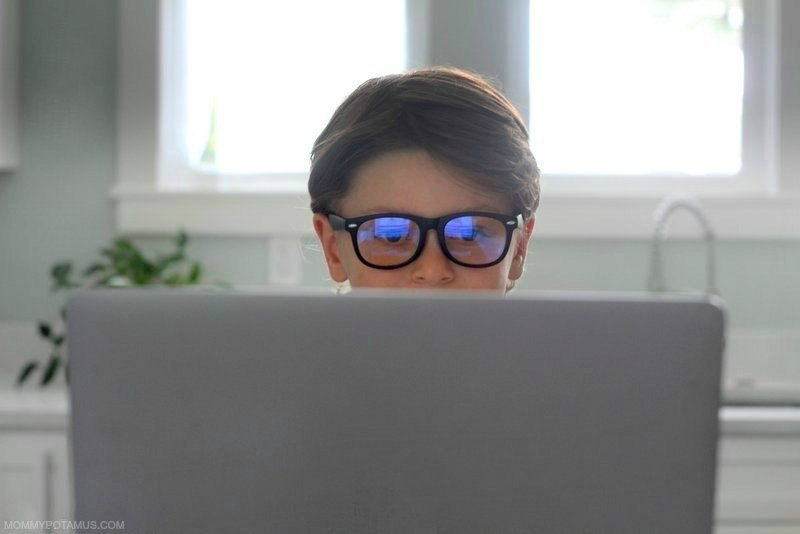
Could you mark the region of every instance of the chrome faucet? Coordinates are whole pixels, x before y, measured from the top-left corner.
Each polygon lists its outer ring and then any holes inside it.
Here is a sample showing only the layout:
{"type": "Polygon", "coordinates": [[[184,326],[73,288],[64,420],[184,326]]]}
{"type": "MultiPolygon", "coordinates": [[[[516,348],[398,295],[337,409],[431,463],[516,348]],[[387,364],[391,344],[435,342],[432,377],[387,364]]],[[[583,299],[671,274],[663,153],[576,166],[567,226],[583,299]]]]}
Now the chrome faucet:
{"type": "Polygon", "coordinates": [[[673,289],[666,289],[663,272],[661,244],[664,238],[666,226],[669,216],[677,210],[682,208],[688,210],[695,218],[702,227],[703,235],[707,248],[707,283],[706,294],[720,296],[716,286],[715,277],[716,273],[714,243],[715,237],[710,225],[697,200],[693,197],[673,196],[666,198],[659,204],[654,213],[655,228],[647,286],[648,290],[656,292],[677,291],[673,289]]]}

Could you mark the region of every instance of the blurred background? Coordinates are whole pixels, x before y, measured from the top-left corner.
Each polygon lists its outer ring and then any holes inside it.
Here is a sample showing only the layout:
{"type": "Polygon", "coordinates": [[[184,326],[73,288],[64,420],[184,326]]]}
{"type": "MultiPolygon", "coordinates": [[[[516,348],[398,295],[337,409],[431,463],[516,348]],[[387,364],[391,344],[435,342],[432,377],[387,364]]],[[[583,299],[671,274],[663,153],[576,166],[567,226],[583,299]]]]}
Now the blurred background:
{"type": "Polygon", "coordinates": [[[542,169],[542,199],[526,269],[517,290],[647,291],[657,242],[664,283],[659,289],[717,293],[727,302],[728,322],[724,391],[726,405],[794,406],[800,403],[800,39],[800,2],[779,0],[401,0],[316,2],[169,0],[0,0],[0,380],[10,387],[25,362],[48,354],[37,323],[56,320],[65,295],[51,291],[51,268],[62,260],[88,266],[112,240],[124,235],[144,250],[168,252],[179,228],[189,233],[188,254],[202,263],[204,280],[221,280],[240,287],[285,285],[333,288],[312,228],[306,186],[311,145],[343,98],[367,78],[428,65],[451,65],[484,74],[516,105],[529,125],[532,149],[542,169]],[[671,212],[665,201],[688,197],[691,208],[671,212]],[[671,217],[657,240],[658,208],[671,217]],[[713,288],[706,275],[709,250],[714,252],[713,288]]]}
{"type": "MultiPolygon", "coordinates": [[[[800,38],[791,29],[800,19],[799,3],[737,0],[610,0],[606,2],[538,0],[403,0],[320,2],[274,2],[27,0],[4,8],[4,69],[0,74],[6,88],[0,126],[4,140],[0,164],[0,332],[29,332],[38,320],[55,319],[65,295],[50,291],[50,268],[61,259],[87,266],[114,237],[128,235],[144,250],[168,250],[178,227],[190,234],[189,253],[204,265],[204,280],[223,280],[238,286],[281,284],[333,287],[311,226],[305,187],[311,146],[339,102],[366,78],[426,65],[453,65],[486,75],[514,102],[529,124],[532,148],[542,170],[542,200],[525,274],[516,288],[542,290],[644,291],[651,272],[656,208],[667,196],[690,195],[700,203],[714,233],[716,287],[728,306],[735,366],[726,379],[729,398],[800,402],[800,202],[800,58],[800,38]],[[15,63],[10,58],[12,30],[16,29],[15,63]]],[[[667,224],[661,254],[666,289],[707,290],[707,249],[701,227],[688,210],[677,210],[667,224]]],[[[14,375],[31,350],[7,340],[0,363],[4,375],[14,375]]]]}

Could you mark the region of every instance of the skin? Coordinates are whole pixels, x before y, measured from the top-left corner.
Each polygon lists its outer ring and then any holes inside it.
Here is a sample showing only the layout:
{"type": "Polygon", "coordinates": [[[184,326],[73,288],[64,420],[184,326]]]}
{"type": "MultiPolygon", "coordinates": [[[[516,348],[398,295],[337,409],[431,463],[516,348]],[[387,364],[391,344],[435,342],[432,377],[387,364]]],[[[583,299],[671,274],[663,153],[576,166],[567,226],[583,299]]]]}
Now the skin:
{"type": "MultiPolygon", "coordinates": [[[[434,218],[453,213],[476,210],[512,214],[512,206],[508,199],[499,194],[473,190],[452,178],[462,171],[433,158],[422,150],[403,150],[383,154],[363,164],[356,173],[350,190],[341,203],[338,215],[348,218],[383,212],[399,212],[434,218]]],[[[468,268],[453,263],[442,253],[435,230],[429,230],[424,250],[418,259],[405,267],[391,270],[374,269],[361,263],[355,253],[350,235],[344,231],[333,231],[327,217],[321,214],[313,214],[313,226],[322,246],[331,278],[340,283],[349,280],[352,288],[396,288],[430,290],[446,289],[461,290],[484,290],[505,293],[510,281],[519,279],[523,273],[528,244],[534,228],[533,217],[526,220],[522,229],[515,229],[508,254],[499,264],[485,268],[468,268]]]]}

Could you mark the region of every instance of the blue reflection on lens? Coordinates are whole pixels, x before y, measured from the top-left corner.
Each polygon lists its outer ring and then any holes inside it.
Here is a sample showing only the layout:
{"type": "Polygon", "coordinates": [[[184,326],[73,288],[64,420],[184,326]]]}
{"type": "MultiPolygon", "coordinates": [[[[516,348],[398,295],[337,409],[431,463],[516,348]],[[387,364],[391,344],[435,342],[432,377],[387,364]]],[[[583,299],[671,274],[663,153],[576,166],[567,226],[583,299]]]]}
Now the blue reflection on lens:
{"type": "Polygon", "coordinates": [[[475,226],[473,217],[468,216],[466,217],[458,217],[448,222],[445,228],[445,235],[449,238],[455,238],[470,241],[474,240],[478,235],[479,231],[475,226]]]}
{"type": "Polygon", "coordinates": [[[465,263],[475,265],[481,265],[494,262],[499,258],[505,248],[506,230],[503,224],[498,220],[486,217],[476,216],[465,216],[455,218],[449,221],[445,227],[445,243],[448,250],[453,257],[465,263]]]}
{"type": "Polygon", "coordinates": [[[409,236],[411,232],[411,227],[412,221],[405,218],[382,217],[375,220],[374,231],[374,237],[381,238],[391,242],[396,242],[409,236]]]}

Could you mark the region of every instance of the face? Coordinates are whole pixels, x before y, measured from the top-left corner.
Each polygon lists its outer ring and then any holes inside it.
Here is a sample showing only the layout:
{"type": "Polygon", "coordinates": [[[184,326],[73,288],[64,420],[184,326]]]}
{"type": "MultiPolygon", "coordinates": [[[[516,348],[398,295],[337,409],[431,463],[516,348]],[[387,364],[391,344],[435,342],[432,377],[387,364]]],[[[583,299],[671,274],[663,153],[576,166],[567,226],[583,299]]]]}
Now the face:
{"type": "MultiPolygon", "coordinates": [[[[338,215],[347,218],[379,213],[393,212],[435,218],[454,213],[470,211],[483,211],[514,215],[511,203],[502,195],[475,190],[466,186],[455,179],[461,171],[433,158],[422,150],[388,152],[363,164],[354,177],[350,192],[342,201],[338,215]]],[[[523,229],[514,229],[509,252],[499,264],[484,268],[473,268],[459,265],[449,260],[442,251],[435,230],[429,230],[421,255],[413,262],[403,267],[387,270],[373,268],[363,264],[356,255],[350,234],[345,231],[334,231],[325,215],[314,214],[313,225],[322,245],[331,278],[339,283],[348,280],[353,288],[367,287],[380,288],[487,290],[505,292],[511,280],[516,280],[522,275],[527,248],[534,226],[533,218],[524,222],[523,229]]]]}

